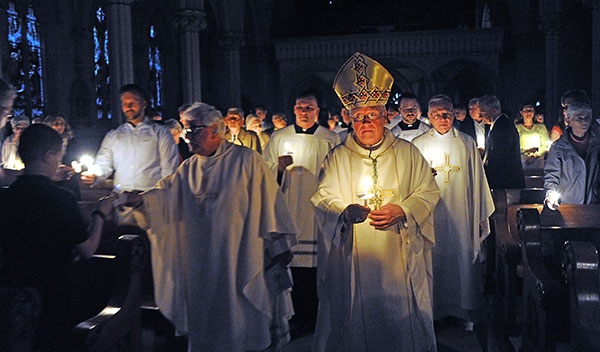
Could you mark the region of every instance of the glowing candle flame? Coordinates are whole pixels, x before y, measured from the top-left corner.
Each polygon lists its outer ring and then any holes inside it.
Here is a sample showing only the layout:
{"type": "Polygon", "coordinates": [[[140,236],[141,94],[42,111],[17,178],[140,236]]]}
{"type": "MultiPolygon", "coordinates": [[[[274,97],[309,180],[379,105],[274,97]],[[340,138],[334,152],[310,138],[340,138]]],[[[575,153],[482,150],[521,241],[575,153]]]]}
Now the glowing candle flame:
{"type": "Polygon", "coordinates": [[[293,153],[291,146],[292,145],[288,142],[284,142],[284,148],[286,152],[287,155],[292,155],[293,153]]]}
{"type": "Polygon", "coordinates": [[[364,200],[371,199],[373,196],[373,181],[371,177],[363,177],[360,182],[360,186],[358,196],[361,199],[366,199],[364,200]]]}

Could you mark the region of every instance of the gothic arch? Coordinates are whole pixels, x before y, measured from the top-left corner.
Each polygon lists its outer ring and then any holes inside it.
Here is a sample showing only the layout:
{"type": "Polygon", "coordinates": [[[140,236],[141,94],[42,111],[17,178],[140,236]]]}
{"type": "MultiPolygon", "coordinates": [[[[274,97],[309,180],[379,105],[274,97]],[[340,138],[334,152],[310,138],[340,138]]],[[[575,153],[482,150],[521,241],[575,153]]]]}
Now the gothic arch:
{"type": "Polygon", "coordinates": [[[475,97],[494,92],[494,82],[496,75],[495,70],[491,68],[470,60],[459,59],[447,62],[431,72],[431,94],[446,94],[457,104],[466,105],[469,99],[475,97]]]}

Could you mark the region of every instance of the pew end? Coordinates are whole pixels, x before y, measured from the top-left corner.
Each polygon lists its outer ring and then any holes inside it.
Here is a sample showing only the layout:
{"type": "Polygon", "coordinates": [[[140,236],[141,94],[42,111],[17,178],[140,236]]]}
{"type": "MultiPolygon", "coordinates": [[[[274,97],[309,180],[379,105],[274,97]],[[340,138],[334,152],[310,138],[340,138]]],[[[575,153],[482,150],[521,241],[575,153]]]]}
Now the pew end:
{"type": "MultiPolygon", "coordinates": [[[[73,342],[76,350],[95,351],[95,352],[110,351],[117,347],[127,346],[126,351],[141,351],[143,345],[142,341],[140,315],[140,297],[141,275],[149,255],[149,245],[145,236],[135,235],[123,235],[118,238],[117,252],[114,261],[116,275],[108,302],[102,311],[96,315],[78,324],[73,330],[73,342]]],[[[98,258],[105,258],[110,257],[105,255],[98,258]]]]}
{"type": "Polygon", "coordinates": [[[600,205],[573,205],[563,204],[556,212],[544,207],[541,212],[537,209],[518,209],[517,218],[519,233],[523,242],[522,250],[523,276],[523,318],[521,335],[523,351],[554,351],[558,345],[578,343],[569,336],[575,331],[570,325],[571,320],[570,313],[569,290],[564,278],[562,255],[565,242],[578,241],[588,241],[597,246],[600,242],[600,205]]]}
{"type": "Polygon", "coordinates": [[[571,331],[569,335],[573,351],[600,351],[600,277],[598,252],[595,245],[589,242],[569,241],[564,243],[563,260],[563,272],[565,281],[568,285],[571,331]]]}
{"type": "Polygon", "coordinates": [[[522,258],[521,249],[522,243],[517,230],[517,210],[522,207],[542,210],[545,194],[544,190],[540,188],[532,188],[528,189],[495,189],[491,191],[495,207],[495,211],[490,220],[492,227],[491,237],[486,245],[487,251],[487,262],[486,273],[487,281],[492,281],[486,286],[494,286],[493,297],[494,304],[506,331],[509,336],[519,335],[520,328],[517,302],[521,292],[522,280],[518,273],[522,258]]]}

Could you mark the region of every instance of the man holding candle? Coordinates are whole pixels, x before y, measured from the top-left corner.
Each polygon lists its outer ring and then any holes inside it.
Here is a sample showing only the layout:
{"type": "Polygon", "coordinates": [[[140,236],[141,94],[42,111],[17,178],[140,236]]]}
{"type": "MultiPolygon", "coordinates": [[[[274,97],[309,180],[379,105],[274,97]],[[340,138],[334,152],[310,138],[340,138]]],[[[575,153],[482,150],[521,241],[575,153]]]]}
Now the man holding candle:
{"type": "Polygon", "coordinates": [[[488,219],[494,211],[493,201],[476,143],[472,138],[453,127],[453,104],[449,97],[442,95],[436,95],[430,99],[428,106],[428,116],[434,129],[414,139],[413,144],[419,148],[425,158],[436,173],[435,180],[441,191],[440,201],[434,210],[434,223],[436,231],[436,244],[433,250],[434,296],[434,318],[438,320],[448,317],[458,318],[464,323],[467,330],[473,330],[473,322],[479,321],[478,308],[483,299],[480,267],[476,260],[483,260],[481,248],[483,242],[490,232],[488,219]]]}
{"type": "MultiPolygon", "coordinates": [[[[144,191],[152,187],[158,180],[173,173],[179,164],[178,150],[168,128],[151,120],[145,115],[146,101],[145,95],[139,86],[131,83],[120,88],[121,107],[127,121],[116,129],[108,132],[103,140],[92,169],[81,174],[81,179],[84,184],[97,185],[105,180],[114,172],[114,186],[117,191],[144,191]]],[[[119,215],[122,222],[136,222],[144,228],[143,218],[131,209],[125,209],[119,215]]]]}
{"type": "Polygon", "coordinates": [[[547,191],[546,198],[546,204],[554,210],[558,207],[559,202],[567,204],[600,204],[600,169],[599,165],[600,151],[600,131],[594,127],[591,108],[588,104],[576,102],[568,106],[565,117],[565,121],[568,126],[561,137],[552,144],[544,170],[544,187],[547,191]]]}
{"type": "Polygon", "coordinates": [[[334,81],[334,89],[352,116],[354,130],[343,144],[332,150],[325,159],[319,178],[319,186],[312,198],[320,220],[322,239],[319,243],[318,279],[319,297],[319,311],[313,351],[436,351],[432,312],[432,281],[431,250],[434,244],[432,212],[439,198],[439,191],[429,166],[417,148],[407,141],[396,138],[386,128],[386,106],[394,79],[382,65],[358,51],[341,68],[334,81]]]}
{"type": "Polygon", "coordinates": [[[313,331],[316,319],[317,309],[316,275],[317,259],[317,227],[312,204],[309,199],[316,189],[318,171],[327,153],[336,145],[340,143],[339,135],[317,124],[320,111],[316,93],[308,91],[302,93],[297,96],[294,107],[295,123],[275,132],[266,146],[263,155],[265,159],[277,172],[283,193],[298,230],[298,244],[295,248],[294,259],[291,263],[295,286],[292,295],[296,309],[296,315],[292,321],[292,328],[298,328],[301,333],[313,331]]]}

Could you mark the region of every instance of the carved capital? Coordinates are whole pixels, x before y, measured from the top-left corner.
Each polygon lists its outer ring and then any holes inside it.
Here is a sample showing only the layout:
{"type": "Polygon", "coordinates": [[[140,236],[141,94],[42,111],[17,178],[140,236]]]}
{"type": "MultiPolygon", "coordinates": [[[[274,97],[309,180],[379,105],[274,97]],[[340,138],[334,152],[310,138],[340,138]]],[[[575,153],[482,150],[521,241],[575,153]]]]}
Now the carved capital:
{"type": "Polygon", "coordinates": [[[207,27],[206,13],[200,10],[181,10],[176,14],[174,24],[177,29],[180,33],[184,33],[188,32],[197,33],[203,30],[207,27]]]}
{"type": "Polygon", "coordinates": [[[238,50],[245,45],[244,34],[239,32],[226,32],[222,33],[218,43],[223,48],[226,50],[238,50]]]}

